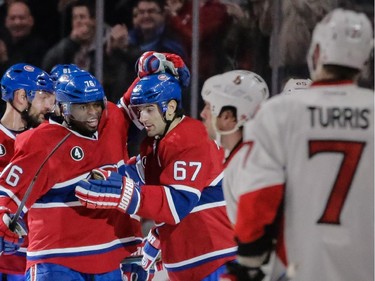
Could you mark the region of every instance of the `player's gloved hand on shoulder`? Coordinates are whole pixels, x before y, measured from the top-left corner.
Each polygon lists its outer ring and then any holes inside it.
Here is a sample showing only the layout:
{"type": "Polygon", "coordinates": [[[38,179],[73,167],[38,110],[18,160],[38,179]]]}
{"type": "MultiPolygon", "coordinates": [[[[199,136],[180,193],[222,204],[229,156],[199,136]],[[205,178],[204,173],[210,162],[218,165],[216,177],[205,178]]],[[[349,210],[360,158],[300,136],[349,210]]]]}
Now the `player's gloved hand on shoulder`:
{"type": "Polygon", "coordinates": [[[261,281],[264,279],[265,275],[261,269],[259,268],[251,268],[241,265],[235,261],[231,261],[226,263],[227,271],[227,273],[222,274],[220,277],[219,281],[261,281]]]}
{"type": "Polygon", "coordinates": [[[20,218],[18,219],[13,231],[9,228],[13,215],[11,215],[9,209],[5,207],[0,207],[0,255],[10,255],[15,253],[19,249],[20,245],[24,242],[24,238],[27,234],[27,230],[24,221],[20,218]]]}
{"type": "Polygon", "coordinates": [[[75,191],[75,194],[82,204],[88,208],[95,209],[117,209],[125,213],[132,215],[136,213],[139,207],[140,201],[140,195],[139,188],[131,178],[124,177],[117,173],[100,169],[94,169],[91,173],[91,179],[78,181],[75,191]]]}
{"type": "Polygon", "coordinates": [[[175,76],[183,87],[188,87],[190,80],[190,72],[186,65],[180,56],[170,53],[160,53],[152,51],[149,51],[142,54],[142,55],[138,60],[136,64],[136,70],[140,78],[144,77],[151,74],[167,72],[175,76]]]}
{"type": "Polygon", "coordinates": [[[142,259],[142,267],[146,270],[150,270],[150,269],[155,267],[156,266],[160,267],[160,263],[157,262],[161,260],[160,256],[161,254],[160,245],[160,241],[158,231],[156,227],[155,227],[150,230],[148,235],[146,239],[145,240],[144,245],[142,251],[143,256],[142,259]]]}

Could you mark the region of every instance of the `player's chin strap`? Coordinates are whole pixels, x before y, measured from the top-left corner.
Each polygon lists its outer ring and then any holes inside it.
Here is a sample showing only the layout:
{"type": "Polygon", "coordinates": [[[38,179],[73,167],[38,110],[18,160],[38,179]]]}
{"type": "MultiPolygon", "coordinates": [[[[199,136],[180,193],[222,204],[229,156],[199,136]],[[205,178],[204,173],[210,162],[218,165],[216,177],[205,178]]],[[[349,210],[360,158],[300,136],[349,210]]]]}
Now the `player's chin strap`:
{"type": "Polygon", "coordinates": [[[182,113],[181,115],[180,113],[176,111],[174,112],[174,116],[171,120],[167,120],[166,116],[166,112],[165,114],[164,112],[163,119],[166,124],[166,125],[165,129],[163,133],[160,137],[160,139],[164,137],[168,131],[171,125],[176,118],[182,117],[182,113]]]}

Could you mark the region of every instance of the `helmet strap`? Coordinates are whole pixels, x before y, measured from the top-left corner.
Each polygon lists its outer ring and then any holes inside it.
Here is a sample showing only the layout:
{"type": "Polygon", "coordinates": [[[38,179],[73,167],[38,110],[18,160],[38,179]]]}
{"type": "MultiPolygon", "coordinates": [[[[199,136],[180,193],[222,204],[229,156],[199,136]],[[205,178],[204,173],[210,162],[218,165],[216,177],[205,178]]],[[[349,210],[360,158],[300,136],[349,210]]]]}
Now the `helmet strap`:
{"type": "Polygon", "coordinates": [[[163,119],[166,124],[165,129],[162,136],[159,138],[163,138],[165,136],[169,129],[173,121],[176,119],[177,115],[178,114],[174,114],[174,116],[171,120],[167,120],[165,115],[167,114],[165,112],[163,118],[163,119]]]}

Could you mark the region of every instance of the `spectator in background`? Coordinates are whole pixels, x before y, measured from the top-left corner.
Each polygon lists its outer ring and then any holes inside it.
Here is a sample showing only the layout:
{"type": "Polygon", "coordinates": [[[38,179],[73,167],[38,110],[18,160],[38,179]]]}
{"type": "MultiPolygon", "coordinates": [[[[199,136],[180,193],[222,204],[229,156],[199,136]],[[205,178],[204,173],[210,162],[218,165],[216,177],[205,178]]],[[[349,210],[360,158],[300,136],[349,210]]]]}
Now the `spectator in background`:
{"type": "Polygon", "coordinates": [[[33,33],[34,22],[34,18],[27,3],[21,0],[16,0],[9,3],[5,20],[5,28],[0,35],[0,70],[2,74],[9,66],[19,62],[25,62],[40,67],[43,56],[47,49],[47,45],[43,39],[33,33]]]}
{"type": "MultiPolygon", "coordinates": [[[[204,80],[213,75],[220,73],[222,67],[219,53],[222,54],[221,43],[223,37],[226,31],[230,18],[225,5],[216,0],[200,0],[200,16],[199,21],[200,59],[199,66],[200,78],[204,80]]],[[[170,27],[181,36],[185,47],[190,55],[191,54],[192,34],[192,21],[193,17],[192,10],[192,0],[167,0],[167,9],[169,12],[168,23],[170,27]]],[[[188,63],[190,63],[191,58],[189,55],[188,63]]]]}
{"type": "MultiPolygon", "coordinates": [[[[206,79],[216,74],[223,72],[225,59],[223,59],[223,46],[222,42],[230,22],[230,17],[226,10],[226,6],[217,0],[200,0],[199,35],[199,83],[201,87],[206,79]]],[[[191,0],[167,0],[168,24],[170,28],[180,35],[180,36],[188,55],[187,63],[189,66],[191,62],[192,40],[192,24],[193,16],[191,0]]],[[[199,108],[204,108],[203,100],[199,96],[199,108]]],[[[189,102],[190,96],[185,96],[183,102],[189,102]]]]}
{"type": "Polygon", "coordinates": [[[263,9],[260,15],[260,28],[262,32],[270,36],[270,63],[271,69],[278,68],[280,77],[279,81],[278,90],[290,78],[304,78],[309,77],[309,73],[306,61],[306,57],[313,29],[316,23],[322,19],[324,15],[333,9],[337,6],[337,2],[328,0],[316,1],[303,0],[301,1],[281,1],[281,18],[280,23],[275,23],[275,16],[273,12],[273,6],[276,1],[265,0],[261,0],[258,5],[263,9]],[[272,52],[275,43],[278,50],[278,55],[272,52]],[[278,28],[280,32],[272,33],[274,28],[278,28]]]}
{"type": "MultiPolygon", "coordinates": [[[[77,65],[78,67],[91,73],[95,73],[95,53],[96,49],[95,38],[96,29],[95,8],[93,1],[87,0],[80,0],[72,2],[72,29],[69,35],[63,39],[50,49],[44,57],[42,67],[49,72],[56,64],[68,64],[72,63],[77,65]]],[[[105,50],[103,61],[103,80],[102,84],[106,93],[108,100],[115,102],[121,97],[124,91],[130,84],[134,76],[127,79],[129,71],[128,62],[127,58],[120,57],[115,49],[127,47],[123,44],[122,35],[118,32],[119,26],[112,28],[106,25],[104,33],[104,49],[105,50]]],[[[130,69],[134,72],[133,64],[130,69]]]]}
{"type": "Polygon", "coordinates": [[[92,64],[93,57],[91,52],[95,50],[95,7],[87,1],[78,1],[73,3],[72,12],[72,29],[68,37],[64,38],[48,51],[43,60],[43,68],[48,71],[51,70],[54,65],[61,63],[73,63],[82,69],[89,71],[92,64]]]}
{"type": "MultiPolygon", "coordinates": [[[[164,53],[171,53],[179,55],[185,62],[187,55],[182,45],[166,23],[166,11],[164,10],[165,4],[164,0],[137,0],[133,8],[133,19],[132,21],[133,29],[128,30],[127,26],[119,24],[114,26],[111,35],[107,50],[111,55],[114,64],[121,60],[129,64],[123,67],[127,69],[127,73],[118,78],[119,81],[126,81],[126,87],[124,87],[123,92],[131,85],[132,81],[136,78],[136,74],[134,70],[135,65],[139,57],[146,51],[152,51],[164,53]]],[[[132,123],[130,130],[128,144],[130,157],[139,154],[138,147],[140,142],[146,135],[144,131],[139,131],[132,123]]],[[[117,84],[117,81],[112,82],[117,84]]]]}
{"type": "Polygon", "coordinates": [[[135,63],[138,57],[145,51],[151,51],[173,53],[179,55],[182,59],[186,60],[187,56],[186,51],[171,26],[166,23],[165,0],[137,0],[133,9],[133,28],[129,33],[128,43],[129,45],[129,51],[133,53],[134,57],[133,61],[135,63]]]}

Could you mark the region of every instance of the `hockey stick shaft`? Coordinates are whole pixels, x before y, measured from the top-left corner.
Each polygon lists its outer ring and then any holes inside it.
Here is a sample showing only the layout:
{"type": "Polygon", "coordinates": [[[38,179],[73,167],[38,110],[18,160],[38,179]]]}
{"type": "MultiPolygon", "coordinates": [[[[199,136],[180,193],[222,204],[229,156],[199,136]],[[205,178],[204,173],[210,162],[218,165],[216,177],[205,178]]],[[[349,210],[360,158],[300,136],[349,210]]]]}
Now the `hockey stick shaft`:
{"type": "Polygon", "coordinates": [[[25,206],[26,202],[30,195],[35,182],[36,182],[38,176],[45,164],[51,157],[55,152],[66,140],[72,133],[73,132],[69,132],[64,138],[60,140],[60,141],[47,156],[42,163],[33,178],[25,193],[23,198],[15,214],[10,223],[9,228],[12,231],[14,231],[18,220],[22,211],[23,207],[25,206]]]}

